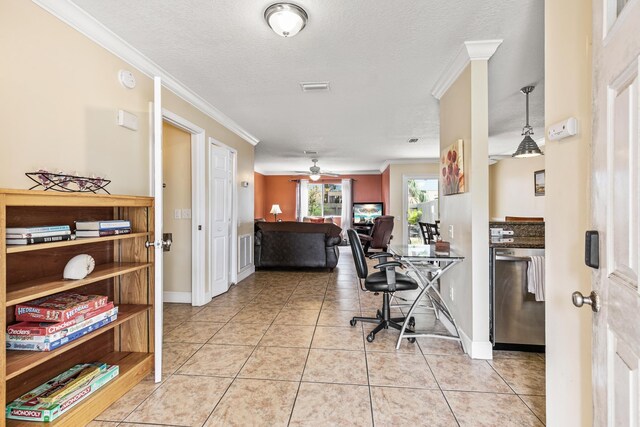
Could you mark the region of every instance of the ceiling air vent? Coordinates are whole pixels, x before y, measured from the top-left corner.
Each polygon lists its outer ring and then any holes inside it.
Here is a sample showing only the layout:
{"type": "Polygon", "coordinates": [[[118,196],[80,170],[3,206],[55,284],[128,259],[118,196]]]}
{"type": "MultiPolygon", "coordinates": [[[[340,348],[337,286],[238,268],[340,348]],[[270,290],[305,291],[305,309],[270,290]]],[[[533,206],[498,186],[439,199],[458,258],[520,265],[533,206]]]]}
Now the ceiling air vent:
{"type": "Polygon", "coordinates": [[[410,138],[409,140],[408,138],[408,143],[416,143],[418,142],[418,138],[410,138]]]}
{"type": "Polygon", "coordinates": [[[310,92],[329,91],[329,82],[301,82],[300,85],[302,89],[303,92],[310,92]]]}
{"type": "Polygon", "coordinates": [[[317,151],[311,150],[304,150],[303,153],[307,155],[317,155],[318,153],[317,151]]]}

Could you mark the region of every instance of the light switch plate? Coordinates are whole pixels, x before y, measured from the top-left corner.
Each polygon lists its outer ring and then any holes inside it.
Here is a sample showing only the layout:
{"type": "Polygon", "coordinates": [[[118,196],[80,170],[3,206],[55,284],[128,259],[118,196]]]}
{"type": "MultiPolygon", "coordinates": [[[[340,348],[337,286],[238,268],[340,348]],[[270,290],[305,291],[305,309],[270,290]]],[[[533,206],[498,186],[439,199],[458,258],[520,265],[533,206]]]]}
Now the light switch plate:
{"type": "Polygon", "coordinates": [[[449,236],[452,240],[454,237],[454,227],[453,225],[449,225],[449,236]]]}
{"type": "Polygon", "coordinates": [[[181,219],[182,217],[181,213],[181,209],[174,209],[174,219],[181,219]]]}
{"type": "Polygon", "coordinates": [[[192,218],[191,209],[182,209],[182,218],[185,219],[190,219],[192,218]]]}

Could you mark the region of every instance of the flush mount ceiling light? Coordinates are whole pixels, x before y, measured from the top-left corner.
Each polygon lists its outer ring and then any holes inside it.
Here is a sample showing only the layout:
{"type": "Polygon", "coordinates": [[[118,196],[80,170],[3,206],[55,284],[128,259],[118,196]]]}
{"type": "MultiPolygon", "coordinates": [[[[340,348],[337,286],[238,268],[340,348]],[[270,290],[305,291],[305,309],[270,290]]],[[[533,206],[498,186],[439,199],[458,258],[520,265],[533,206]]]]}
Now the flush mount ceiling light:
{"type": "Polygon", "coordinates": [[[265,19],[272,30],[277,34],[283,37],[293,37],[305,27],[308,19],[307,13],[300,7],[294,4],[288,3],[275,3],[267,8],[264,13],[265,19]]]}
{"type": "Polygon", "coordinates": [[[526,86],[521,89],[521,92],[526,95],[526,123],[522,131],[524,138],[518,147],[516,151],[512,156],[518,158],[535,157],[533,156],[544,155],[534,140],[529,136],[534,133],[532,128],[529,124],[529,94],[534,90],[534,86],[526,86]]]}

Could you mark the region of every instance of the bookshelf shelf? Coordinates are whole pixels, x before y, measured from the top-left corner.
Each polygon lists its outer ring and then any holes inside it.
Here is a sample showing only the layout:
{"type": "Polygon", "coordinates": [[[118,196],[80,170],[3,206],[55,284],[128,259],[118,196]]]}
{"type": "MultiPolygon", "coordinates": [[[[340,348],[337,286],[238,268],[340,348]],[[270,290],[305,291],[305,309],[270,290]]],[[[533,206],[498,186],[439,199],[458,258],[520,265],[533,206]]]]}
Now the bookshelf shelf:
{"type": "Polygon", "coordinates": [[[105,333],[123,323],[128,321],[133,317],[150,310],[152,306],[142,305],[137,305],[123,304],[118,306],[118,315],[116,320],[82,337],[68,343],[52,351],[46,352],[24,351],[7,351],[6,360],[6,379],[9,380],[19,375],[40,364],[56,357],[63,353],[83,344],[101,334],[105,333]]]}
{"type": "MultiPolygon", "coordinates": [[[[0,303],[6,314],[0,324],[4,330],[15,321],[13,306],[35,299],[69,290],[87,294],[106,295],[119,307],[117,320],[49,352],[41,352],[5,350],[0,353],[0,401],[4,405],[78,363],[101,361],[119,366],[119,375],[54,422],[42,423],[51,426],[72,426],[85,425],[150,373],[154,366],[154,250],[144,245],[153,236],[154,200],[149,197],[60,193],[0,189],[0,303]],[[6,227],[26,227],[65,224],[72,227],[75,221],[128,219],[135,233],[58,242],[6,247],[6,227]],[[68,260],[82,253],[90,254],[96,261],[96,269],[82,280],[64,280],[61,275],[68,260]]],[[[41,423],[18,421],[0,418],[0,426],[33,426],[41,423]]],[[[7,337],[0,331],[0,348],[7,337]]]]}
{"type": "Polygon", "coordinates": [[[147,372],[151,370],[153,365],[153,354],[136,352],[113,352],[104,356],[101,361],[111,364],[119,364],[119,375],[85,400],[79,405],[75,407],[63,416],[51,422],[45,423],[41,423],[11,420],[7,420],[7,426],[13,427],[58,426],[77,426],[86,424],[87,415],[87,408],[91,408],[92,412],[100,413],[111,404],[110,395],[118,394],[122,394],[134,386],[144,378],[147,372]]]}
{"type": "Polygon", "coordinates": [[[7,254],[27,252],[73,246],[90,244],[95,243],[99,243],[107,241],[112,241],[133,239],[141,237],[149,237],[149,233],[143,232],[129,234],[91,238],[81,238],[73,240],[48,243],[44,243],[28,245],[7,246],[7,254]]]}
{"type": "Polygon", "coordinates": [[[120,263],[113,263],[96,266],[93,272],[83,279],[77,280],[66,280],[61,278],[60,275],[45,277],[11,285],[7,285],[6,298],[6,306],[11,306],[56,293],[66,291],[104,280],[147,268],[152,264],[148,263],[130,263],[122,262],[120,263]]]}

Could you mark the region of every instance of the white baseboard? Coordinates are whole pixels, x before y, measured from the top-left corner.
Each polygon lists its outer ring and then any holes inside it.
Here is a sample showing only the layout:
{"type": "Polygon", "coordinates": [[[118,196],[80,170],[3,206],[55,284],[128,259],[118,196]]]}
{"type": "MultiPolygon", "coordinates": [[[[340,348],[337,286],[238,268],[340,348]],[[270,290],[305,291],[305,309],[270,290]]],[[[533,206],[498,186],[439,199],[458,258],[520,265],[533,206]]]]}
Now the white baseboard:
{"type": "Polygon", "coordinates": [[[462,339],[466,350],[468,355],[473,359],[492,360],[493,347],[491,341],[472,341],[466,334],[463,330],[459,330],[462,339]]]}
{"type": "Polygon", "coordinates": [[[164,291],[163,296],[164,302],[175,303],[185,303],[192,304],[192,292],[182,292],[164,291]]]}
{"type": "MultiPolygon", "coordinates": [[[[472,359],[476,359],[491,360],[492,358],[493,347],[490,341],[485,342],[483,341],[472,341],[462,329],[458,328],[458,331],[462,340],[465,350],[472,359]]],[[[448,318],[440,312],[439,319],[451,335],[455,335],[455,328],[448,318]]]]}
{"type": "Polygon", "coordinates": [[[238,283],[255,273],[255,266],[254,264],[250,264],[250,265],[246,267],[238,273],[237,277],[237,281],[238,283]]]}

